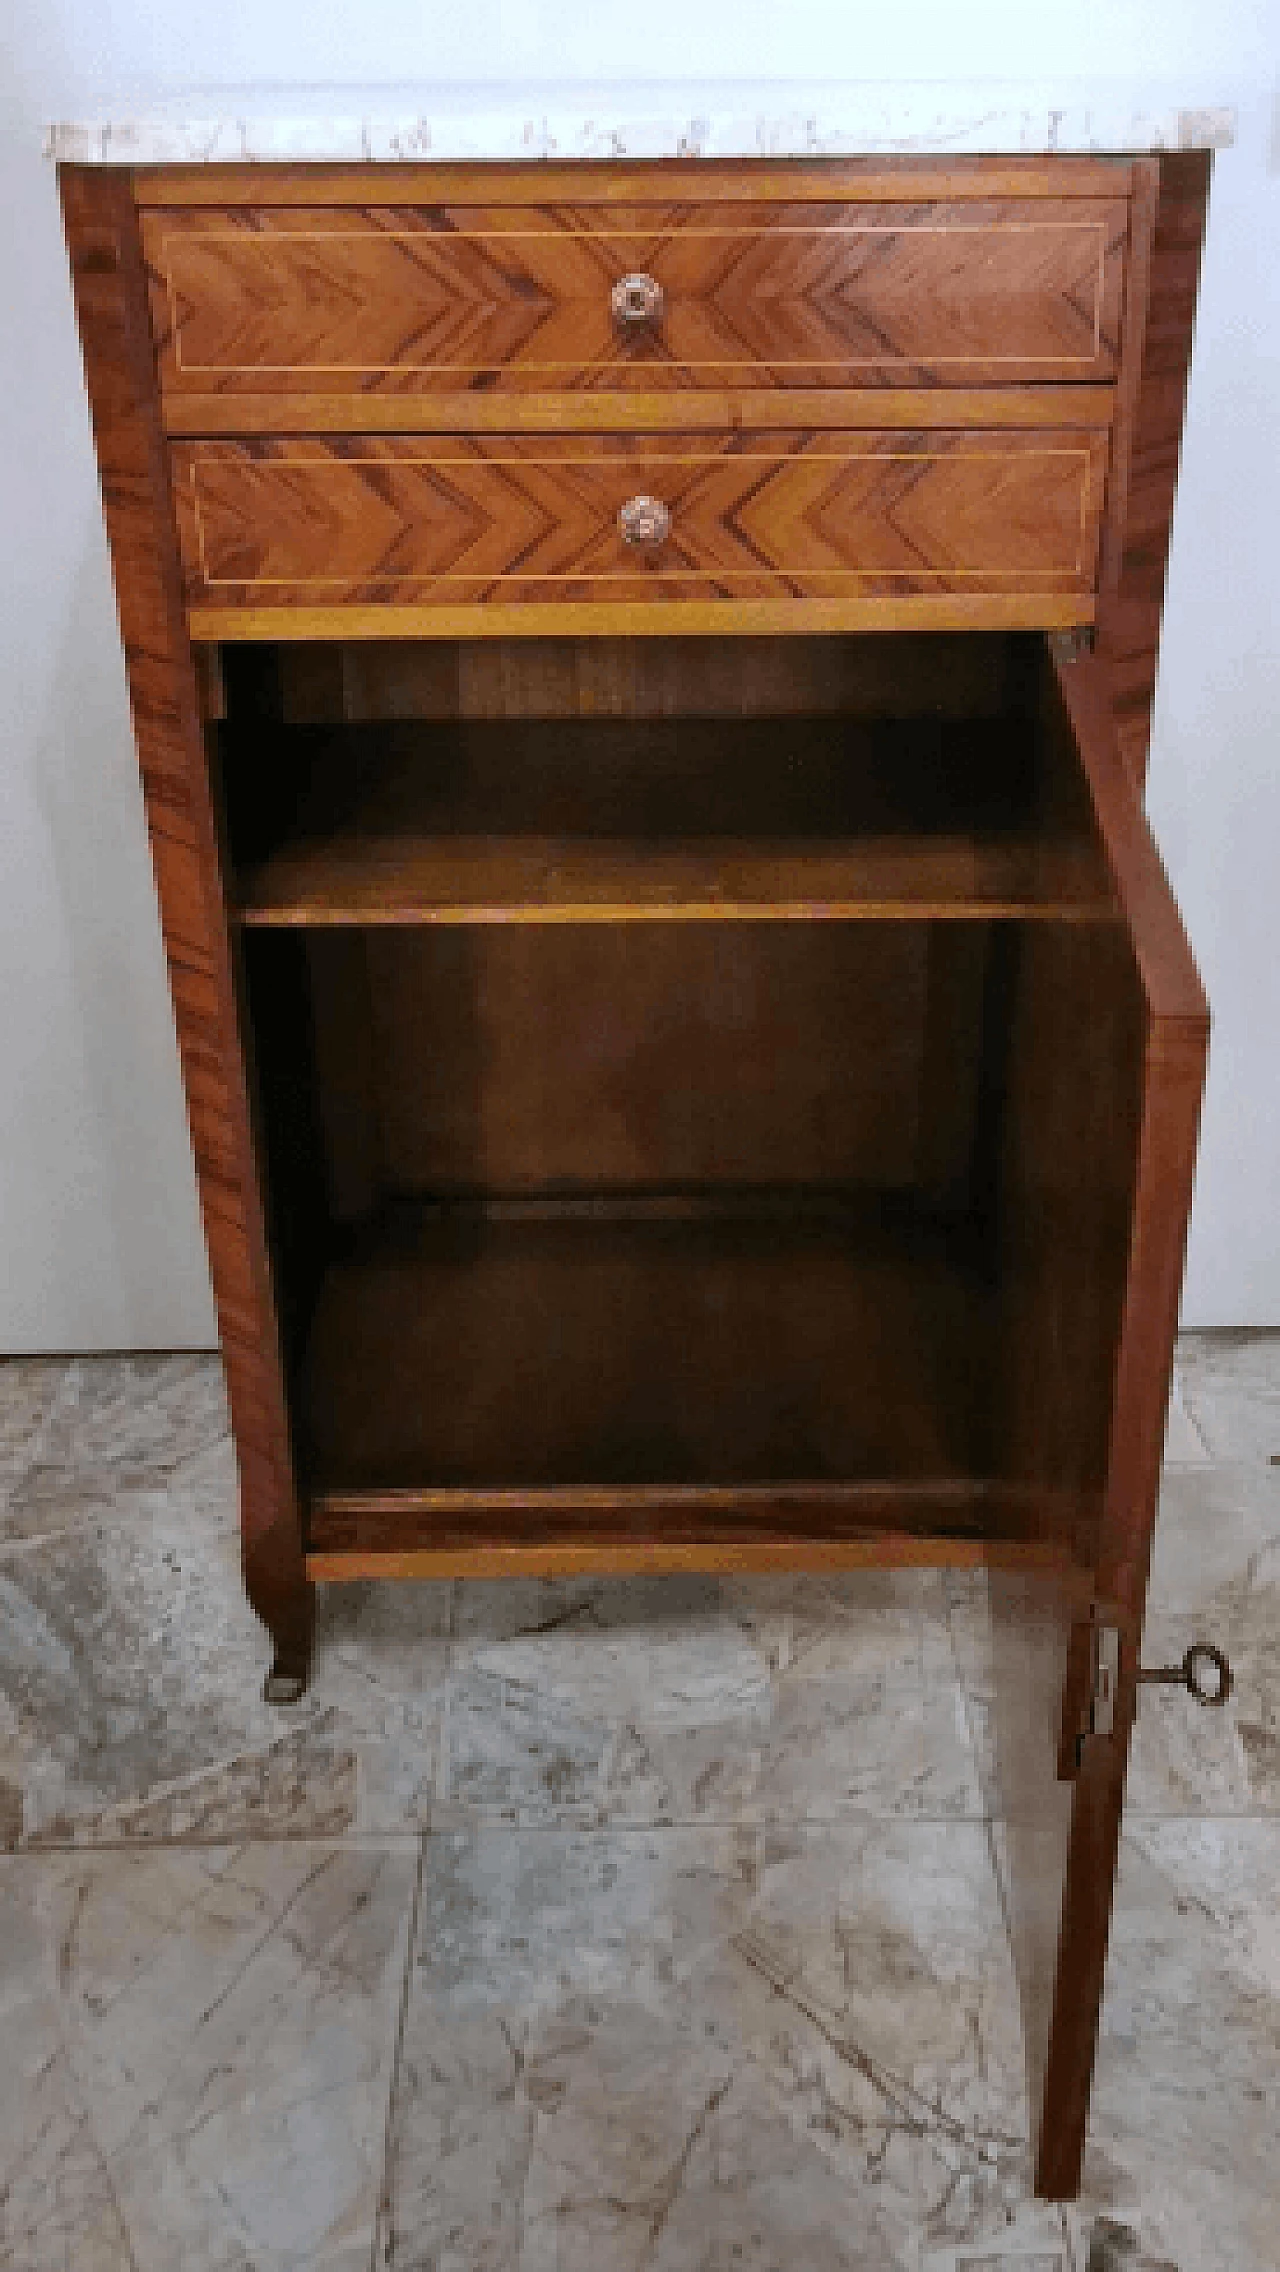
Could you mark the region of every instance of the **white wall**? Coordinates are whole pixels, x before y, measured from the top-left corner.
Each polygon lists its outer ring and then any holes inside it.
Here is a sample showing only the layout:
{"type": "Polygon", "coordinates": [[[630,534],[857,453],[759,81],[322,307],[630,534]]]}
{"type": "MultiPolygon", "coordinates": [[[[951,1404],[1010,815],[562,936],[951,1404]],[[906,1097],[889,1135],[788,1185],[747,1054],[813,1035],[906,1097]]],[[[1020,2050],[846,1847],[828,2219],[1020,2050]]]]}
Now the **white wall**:
{"type": "Polygon", "coordinates": [[[243,89],[342,86],[423,87],[682,82],[682,109],[733,98],[737,82],[1007,78],[1039,85],[1046,106],[1079,100],[1082,80],[1125,83],[1154,106],[1174,71],[1183,100],[1238,105],[1239,145],[1218,162],[1175,540],[1151,800],[1215,1003],[1217,1028],[1185,1314],[1189,1322],[1280,1322],[1280,876],[1280,766],[1271,760],[1280,721],[1280,150],[1277,9],[1254,0],[952,0],[899,0],[893,10],[826,0],[469,0],[466,6],[342,0],[10,0],[0,32],[0,417],[0,688],[0,1350],[208,1344],[213,1329],[51,172],[37,155],[45,119],[129,114],[162,98],[195,116],[241,106],[243,89]]]}

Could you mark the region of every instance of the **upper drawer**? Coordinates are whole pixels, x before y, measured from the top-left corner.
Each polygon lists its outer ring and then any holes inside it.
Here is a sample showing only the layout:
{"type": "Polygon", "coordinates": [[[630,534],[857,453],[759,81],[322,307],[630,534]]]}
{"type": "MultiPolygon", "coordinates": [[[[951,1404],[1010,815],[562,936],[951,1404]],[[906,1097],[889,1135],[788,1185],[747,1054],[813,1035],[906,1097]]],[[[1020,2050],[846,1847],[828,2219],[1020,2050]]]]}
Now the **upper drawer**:
{"type": "Polygon", "coordinates": [[[727,389],[1107,380],[1116,374],[1128,208],[1124,198],[1044,197],[897,203],[799,202],[636,205],[175,208],[148,213],[143,221],[161,384],[168,398],[250,393],[340,396],[495,391],[727,389]]]}

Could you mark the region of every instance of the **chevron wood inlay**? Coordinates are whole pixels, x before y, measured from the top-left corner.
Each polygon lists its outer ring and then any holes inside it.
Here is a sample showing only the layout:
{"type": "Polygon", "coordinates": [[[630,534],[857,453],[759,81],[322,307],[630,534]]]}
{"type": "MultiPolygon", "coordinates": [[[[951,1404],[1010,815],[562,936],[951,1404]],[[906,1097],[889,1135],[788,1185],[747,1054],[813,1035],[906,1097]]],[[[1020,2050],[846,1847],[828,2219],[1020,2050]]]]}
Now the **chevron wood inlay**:
{"type": "Polygon", "coordinates": [[[222,441],[173,444],[171,455],[188,597],[192,605],[563,603],[666,599],[787,599],[948,592],[1079,593],[1090,587],[1106,447],[1105,436],[1083,433],[926,433],[688,435],[457,436],[411,439],[222,441]],[[637,492],[655,495],[671,514],[670,534],[650,558],[637,557],[620,535],[618,511],[637,492]]]}
{"type": "Polygon", "coordinates": [[[856,205],[829,202],[724,206],[254,208],[169,210],[144,217],[160,375],[164,394],[430,392],[584,389],[647,390],[1110,379],[1116,370],[1127,225],[1124,199],[1027,198],[856,205]],[[612,284],[633,271],[653,276],[664,295],[661,317],[632,337],[620,333],[609,306],[612,284]]]}

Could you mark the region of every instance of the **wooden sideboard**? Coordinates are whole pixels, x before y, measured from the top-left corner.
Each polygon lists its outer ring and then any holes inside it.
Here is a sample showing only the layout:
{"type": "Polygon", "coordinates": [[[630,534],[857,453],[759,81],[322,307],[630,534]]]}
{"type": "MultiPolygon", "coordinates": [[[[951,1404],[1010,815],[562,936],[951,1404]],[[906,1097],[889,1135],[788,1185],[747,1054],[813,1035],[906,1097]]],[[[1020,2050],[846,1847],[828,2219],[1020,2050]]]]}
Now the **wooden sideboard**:
{"type": "Polygon", "coordinates": [[[1077,2187],[1107,1934],[1207,1039],[1206,1006],[1140,802],[1209,162],[1173,157],[541,165],[64,167],[60,176],[133,710],[240,1467],[246,1588],[274,1638],[273,1701],[296,1700],[309,1675],[314,1583],[350,1578],[981,1562],[1034,1670],[1034,1711],[1011,1675],[995,1703],[1019,1729],[1018,1823],[1068,1796],[1037,2054],[1040,2189],[1077,2187]]]}

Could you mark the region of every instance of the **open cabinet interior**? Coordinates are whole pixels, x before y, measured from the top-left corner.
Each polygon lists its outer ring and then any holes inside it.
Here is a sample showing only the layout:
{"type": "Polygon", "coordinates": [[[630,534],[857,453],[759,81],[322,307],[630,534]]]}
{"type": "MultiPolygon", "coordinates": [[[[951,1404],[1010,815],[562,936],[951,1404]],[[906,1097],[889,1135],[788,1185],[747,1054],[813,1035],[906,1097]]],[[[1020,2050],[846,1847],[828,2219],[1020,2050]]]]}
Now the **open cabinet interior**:
{"type": "Polygon", "coordinates": [[[990,1545],[1088,1555],[1105,1461],[1136,1149],[1143,1035],[1141,990],[1088,787],[1036,635],[245,646],[225,649],[213,748],[265,1167],[274,1268],[312,1545],[465,1554],[512,1541],[686,1546],[878,1538],[887,1555],[990,1545]]]}

